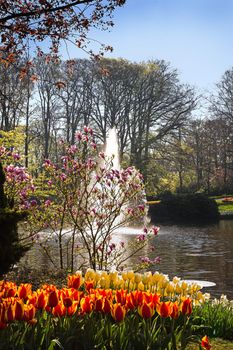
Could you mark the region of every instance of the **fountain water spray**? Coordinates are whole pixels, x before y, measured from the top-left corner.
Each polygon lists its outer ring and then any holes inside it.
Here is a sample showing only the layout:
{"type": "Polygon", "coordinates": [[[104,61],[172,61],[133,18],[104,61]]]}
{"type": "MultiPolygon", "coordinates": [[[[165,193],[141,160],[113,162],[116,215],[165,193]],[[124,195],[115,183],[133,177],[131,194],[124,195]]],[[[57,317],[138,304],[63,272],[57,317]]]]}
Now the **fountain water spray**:
{"type": "Polygon", "coordinates": [[[114,126],[111,130],[110,128],[106,141],[106,143],[105,154],[110,158],[114,157],[113,158],[112,163],[113,161],[113,168],[119,170],[120,170],[119,150],[116,128],[114,126]]]}

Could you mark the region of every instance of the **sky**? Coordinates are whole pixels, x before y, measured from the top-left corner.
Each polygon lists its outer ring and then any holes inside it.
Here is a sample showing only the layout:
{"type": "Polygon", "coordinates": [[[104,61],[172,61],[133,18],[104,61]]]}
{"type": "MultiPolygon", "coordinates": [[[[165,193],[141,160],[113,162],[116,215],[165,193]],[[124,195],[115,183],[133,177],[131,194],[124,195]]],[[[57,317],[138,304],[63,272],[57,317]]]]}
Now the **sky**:
{"type": "MultiPolygon", "coordinates": [[[[106,44],[110,44],[114,49],[113,53],[105,55],[108,57],[121,57],[135,62],[146,61],[150,59],[163,59],[171,64],[172,67],[177,69],[182,83],[187,83],[195,87],[201,91],[211,91],[215,88],[215,84],[220,80],[225,71],[233,66],[233,47],[232,43],[233,23],[233,0],[126,0],[126,4],[115,11],[114,16],[114,21],[115,25],[110,32],[105,32],[97,31],[90,33],[90,36],[106,44]]],[[[84,57],[80,52],[71,50],[71,56],[84,57]]]]}

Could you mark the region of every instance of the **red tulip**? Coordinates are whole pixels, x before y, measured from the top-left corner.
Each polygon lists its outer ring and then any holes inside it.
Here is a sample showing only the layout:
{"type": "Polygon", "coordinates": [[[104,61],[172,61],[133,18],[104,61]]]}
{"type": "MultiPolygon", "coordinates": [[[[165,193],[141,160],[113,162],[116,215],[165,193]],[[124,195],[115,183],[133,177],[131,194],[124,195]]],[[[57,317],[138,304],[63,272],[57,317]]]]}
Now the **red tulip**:
{"type": "Polygon", "coordinates": [[[81,275],[77,274],[78,275],[69,275],[68,278],[68,287],[71,288],[79,289],[79,288],[81,284],[81,275]]]}
{"type": "Polygon", "coordinates": [[[145,319],[150,318],[154,315],[155,311],[152,303],[149,303],[143,302],[142,305],[141,304],[138,308],[138,311],[141,317],[143,317],[145,319]]]}
{"type": "Polygon", "coordinates": [[[158,304],[157,305],[156,309],[159,314],[162,318],[166,318],[170,316],[171,312],[171,302],[169,301],[165,302],[162,302],[158,304]]]}
{"type": "Polygon", "coordinates": [[[176,303],[175,301],[172,305],[172,310],[170,316],[171,318],[176,319],[179,317],[179,308],[177,300],[176,303]]]}
{"type": "Polygon", "coordinates": [[[55,317],[61,317],[66,315],[66,310],[65,306],[61,303],[59,303],[53,308],[52,313],[55,317]]]}
{"type": "Polygon", "coordinates": [[[201,345],[203,348],[203,349],[208,350],[212,349],[211,348],[211,344],[210,346],[209,340],[207,336],[205,336],[202,338],[201,345]]]}
{"type": "Polygon", "coordinates": [[[72,300],[70,297],[64,297],[63,299],[63,303],[66,308],[67,308],[71,306],[72,306],[73,301],[72,300]]]}
{"type": "Polygon", "coordinates": [[[10,302],[5,312],[5,321],[6,323],[14,321],[15,317],[15,314],[14,305],[11,303],[10,302]]]}
{"type": "Polygon", "coordinates": [[[47,299],[44,291],[43,291],[39,292],[37,299],[36,306],[39,309],[44,309],[46,305],[47,301],[47,299]]]}
{"type": "Polygon", "coordinates": [[[18,288],[18,293],[17,291],[19,298],[26,300],[29,294],[31,294],[31,291],[32,285],[28,283],[24,283],[26,284],[20,284],[20,286],[18,288]]]}
{"type": "Polygon", "coordinates": [[[48,298],[47,306],[48,304],[48,306],[53,308],[54,307],[58,304],[59,301],[57,293],[54,289],[53,291],[50,292],[48,298]]]}
{"type": "Polygon", "coordinates": [[[94,281],[85,281],[85,288],[88,293],[90,292],[90,290],[94,288],[94,281]]]}
{"type": "Polygon", "coordinates": [[[112,305],[111,312],[112,317],[118,322],[122,321],[124,319],[126,312],[125,308],[119,303],[116,303],[112,305]]]}
{"type": "Polygon", "coordinates": [[[93,309],[93,300],[90,296],[86,296],[86,297],[81,299],[80,305],[82,312],[86,313],[90,313],[93,309]]]}
{"type": "Polygon", "coordinates": [[[24,303],[20,300],[21,301],[17,300],[15,304],[15,320],[22,320],[24,315],[24,303]]]}
{"type": "Polygon", "coordinates": [[[181,310],[184,315],[190,315],[192,312],[192,299],[188,298],[183,301],[181,310]]]}
{"type": "Polygon", "coordinates": [[[116,302],[122,304],[120,305],[124,305],[126,303],[126,299],[127,291],[122,289],[120,290],[116,290],[115,292],[115,296],[116,302]]]}
{"type": "Polygon", "coordinates": [[[103,305],[103,311],[105,314],[109,314],[111,311],[111,306],[110,301],[106,298],[104,298],[103,305]]]}
{"type": "Polygon", "coordinates": [[[34,319],[36,311],[36,307],[35,309],[34,305],[30,304],[31,305],[24,305],[24,318],[22,318],[26,321],[32,321],[34,319]]]}

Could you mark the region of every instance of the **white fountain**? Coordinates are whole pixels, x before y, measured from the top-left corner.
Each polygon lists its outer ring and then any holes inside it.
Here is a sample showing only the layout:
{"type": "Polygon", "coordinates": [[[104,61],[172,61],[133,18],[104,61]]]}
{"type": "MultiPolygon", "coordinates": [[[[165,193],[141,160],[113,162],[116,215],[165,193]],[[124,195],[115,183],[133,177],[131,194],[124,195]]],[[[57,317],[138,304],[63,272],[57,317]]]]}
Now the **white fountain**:
{"type": "Polygon", "coordinates": [[[106,140],[106,144],[105,153],[109,158],[113,158],[112,163],[113,161],[113,168],[119,170],[121,170],[120,169],[119,150],[117,132],[115,127],[111,128],[113,129],[110,129],[106,140]]]}

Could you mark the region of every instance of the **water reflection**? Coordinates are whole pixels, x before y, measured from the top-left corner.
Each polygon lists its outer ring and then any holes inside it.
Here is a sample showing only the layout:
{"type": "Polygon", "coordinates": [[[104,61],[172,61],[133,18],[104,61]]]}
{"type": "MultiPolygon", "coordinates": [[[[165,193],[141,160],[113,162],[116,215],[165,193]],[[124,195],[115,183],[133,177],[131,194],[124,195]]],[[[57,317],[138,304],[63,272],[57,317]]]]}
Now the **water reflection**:
{"type": "MultiPolygon", "coordinates": [[[[217,283],[215,287],[202,289],[211,293],[212,296],[220,296],[222,293],[227,295],[229,299],[233,299],[233,274],[232,270],[233,262],[233,247],[232,243],[233,229],[233,221],[222,220],[217,224],[197,227],[197,226],[162,225],[159,235],[155,237],[152,243],[156,250],[152,251],[150,247],[146,247],[143,254],[148,256],[152,259],[159,255],[162,259],[161,263],[155,266],[154,269],[167,274],[171,277],[176,275],[184,279],[206,280],[217,283]]],[[[51,265],[51,263],[43,252],[35,245],[26,255],[22,260],[21,264],[48,269],[51,265]]],[[[139,232],[135,229],[126,229],[116,233],[115,240],[129,241],[139,232]]],[[[57,253],[55,250],[54,258],[56,261],[57,253]]],[[[134,263],[136,258],[130,262],[134,263]]]]}
{"type": "MultiPolygon", "coordinates": [[[[161,263],[153,269],[167,274],[172,278],[175,274],[183,279],[208,280],[217,283],[215,287],[202,289],[211,293],[214,296],[219,296],[223,293],[233,300],[233,273],[232,269],[233,263],[233,247],[232,243],[233,229],[233,221],[222,220],[217,224],[208,226],[192,227],[173,225],[165,225],[161,226],[160,234],[154,239],[153,244],[156,249],[152,253],[148,246],[147,253],[149,253],[151,258],[155,258],[158,254],[162,259],[161,263]]],[[[133,238],[131,234],[121,235],[121,239],[129,240],[133,238]]]]}

